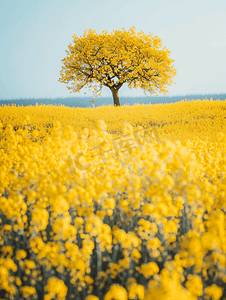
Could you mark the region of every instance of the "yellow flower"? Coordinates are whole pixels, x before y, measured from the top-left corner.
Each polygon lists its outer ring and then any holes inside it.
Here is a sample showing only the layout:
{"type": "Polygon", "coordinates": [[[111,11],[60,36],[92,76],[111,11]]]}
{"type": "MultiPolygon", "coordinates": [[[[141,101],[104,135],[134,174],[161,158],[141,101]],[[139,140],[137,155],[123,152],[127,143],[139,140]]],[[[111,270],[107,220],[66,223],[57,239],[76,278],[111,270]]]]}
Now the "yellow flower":
{"type": "Polygon", "coordinates": [[[22,218],[23,223],[26,223],[28,218],[27,217],[25,214],[22,218]]]}
{"type": "Polygon", "coordinates": [[[10,256],[14,255],[13,254],[13,250],[11,246],[3,246],[1,250],[4,256],[6,256],[8,254],[10,256]]]}
{"type": "Polygon", "coordinates": [[[175,184],[173,177],[171,175],[167,175],[163,180],[163,181],[167,186],[169,189],[173,189],[172,188],[175,184]]]}
{"type": "Polygon", "coordinates": [[[146,231],[150,229],[151,227],[151,223],[150,222],[143,219],[141,219],[138,221],[138,225],[143,225],[141,226],[140,226],[140,230],[142,230],[146,231]]]}
{"type": "Polygon", "coordinates": [[[7,224],[6,223],[3,227],[4,231],[11,231],[12,227],[11,225],[7,224]]]}
{"type": "Polygon", "coordinates": [[[170,231],[170,233],[177,233],[178,227],[177,229],[177,225],[173,220],[169,220],[168,222],[164,224],[164,231],[167,235],[170,231]]]}
{"type": "Polygon", "coordinates": [[[194,275],[190,274],[188,276],[188,280],[185,285],[189,292],[190,291],[193,295],[198,296],[202,296],[203,294],[203,287],[202,280],[198,275],[194,275]]]}
{"type": "Polygon", "coordinates": [[[224,134],[221,132],[220,131],[217,135],[217,139],[216,137],[217,142],[221,142],[224,141],[224,134]]]}
{"type": "Polygon", "coordinates": [[[130,265],[130,258],[128,257],[120,260],[119,261],[119,266],[124,269],[129,269],[130,265]]]}
{"type": "Polygon", "coordinates": [[[18,250],[16,253],[16,259],[19,260],[22,258],[24,258],[28,255],[27,254],[24,250],[18,250]]]}
{"type": "Polygon", "coordinates": [[[212,285],[206,288],[205,289],[204,291],[207,296],[212,297],[212,300],[219,300],[223,294],[222,290],[223,289],[219,287],[215,284],[212,285]]]}
{"type": "Polygon", "coordinates": [[[115,199],[114,198],[110,198],[106,200],[103,204],[103,209],[108,209],[106,208],[113,209],[115,208],[115,199]]]}
{"type": "Polygon", "coordinates": [[[17,266],[14,261],[10,258],[7,257],[7,258],[4,263],[4,265],[8,270],[12,270],[14,272],[18,271],[17,270],[17,266]]]}
{"type": "Polygon", "coordinates": [[[16,285],[21,286],[22,284],[22,282],[20,278],[18,277],[16,277],[15,280],[16,285]]]}
{"type": "Polygon", "coordinates": [[[198,253],[202,251],[202,244],[199,238],[194,237],[194,239],[193,237],[189,244],[190,252],[191,254],[195,253],[198,253]]]}
{"type": "Polygon", "coordinates": [[[161,243],[159,239],[158,238],[155,238],[148,240],[147,245],[147,249],[149,250],[153,249],[151,250],[155,250],[161,246],[161,243]]]}
{"type": "Polygon", "coordinates": [[[32,295],[36,294],[36,289],[34,287],[28,286],[23,286],[22,288],[21,286],[21,291],[24,298],[26,298],[32,295]]]}
{"type": "Polygon", "coordinates": [[[115,284],[111,286],[109,291],[105,294],[104,299],[105,300],[125,300],[129,299],[127,297],[127,292],[125,288],[117,284],[115,284]]]}
{"type": "Polygon", "coordinates": [[[32,211],[32,224],[33,222],[34,226],[37,226],[38,230],[45,230],[48,224],[49,214],[47,210],[42,208],[37,208],[32,211]]]}
{"type": "Polygon", "coordinates": [[[3,278],[8,278],[8,271],[6,267],[4,266],[0,266],[0,277],[3,278]]]}
{"type": "Polygon", "coordinates": [[[135,258],[139,259],[141,256],[140,252],[136,249],[133,249],[131,255],[132,253],[132,257],[135,258]]]}
{"type": "Polygon", "coordinates": [[[153,262],[150,262],[146,264],[142,264],[140,268],[139,267],[140,273],[141,273],[146,277],[144,278],[148,278],[154,274],[157,274],[159,272],[159,268],[157,264],[153,262]]]}
{"type": "Polygon", "coordinates": [[[25,125],[31,121],[30,117],[27,115],[26,115],[23,120],[23,125],[25,125]]]}
{"type": "Polygon", "coordinates": [[[49,292],[50,295],[57,295],[59,299],[63,299],[62,300],[66,298],[68,288],[66,286],[63,281],[55,277],[51,277],[53,278],[48,279],[47,284],[45,287],[45,291],[49,292]]]}
{"type": "Polygon", "coordinates": [[[86,297],[85,300],[99,300],[99,298],[98,297],[93,295],[90,295],[86,297]]]}
{"type": "Polygon", "coordinates": [[[35,265],[34,261],[30,260],[27,260],[25,263],[27,268],[30,269],[34,269],[35,267],[35,265]]]}
{"type": "Polygon", "coordinates": [[[129,289],[129,291],[128,295],[129,299],[134,299],[136,295],[137,295],[140,300],[143,300],[144,298],[144,287],[141,285],[136,283],[132,283],[129,289]]]}
{"type": "Polygon", "coordinates": [[[146,295],[145,300],[168,300],[172,299],[177,300],[197,300],[197,298],[191,294],[188,290],[184,289],[180,284],[180,278],[179,274],[175,273],[171,275],[171,280],[169,277],[169,272],[165,269],[163,269],[160,276],[161,280],[161,286],[159,287],[155,285],[156,284],[152,282],[152,284],[148,290],[148,292],[146,295]]]}
{"type": "Polygon", "coordinates": [[[120,265],[119,265],[115,263],[110,263],[109,265],[111,273],[109,274],[111,274],[111,278],[113,279],[116,278],[120,270],[120,265]]]}

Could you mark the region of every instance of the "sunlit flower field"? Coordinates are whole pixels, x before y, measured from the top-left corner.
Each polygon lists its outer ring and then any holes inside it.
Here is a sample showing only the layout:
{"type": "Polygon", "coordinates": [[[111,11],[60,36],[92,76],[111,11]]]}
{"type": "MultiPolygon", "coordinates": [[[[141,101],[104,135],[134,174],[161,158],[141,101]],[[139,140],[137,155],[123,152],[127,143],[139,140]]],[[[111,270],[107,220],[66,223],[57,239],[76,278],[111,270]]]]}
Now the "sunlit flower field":
{"type": "Polygon", "coordinates": [[[195,100],[167,104],[123,106],[117,107],[107,106],[88,108],[71,108],[63,106],[30,106],[26,107],[0,106],[0,299],[31,299],[130,300],[226,300],[226,101],[195,100]]]}

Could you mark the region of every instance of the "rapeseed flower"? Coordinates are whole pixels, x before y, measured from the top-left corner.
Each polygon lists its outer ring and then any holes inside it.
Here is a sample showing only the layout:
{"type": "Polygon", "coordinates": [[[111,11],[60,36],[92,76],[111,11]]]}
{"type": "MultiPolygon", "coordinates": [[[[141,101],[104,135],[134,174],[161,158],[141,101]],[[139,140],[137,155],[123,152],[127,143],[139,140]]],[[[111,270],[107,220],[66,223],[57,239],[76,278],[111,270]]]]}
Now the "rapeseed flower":
{"type": "Polygon", "coordinates": [[[24,298],[26,298],[30,296],[34,296],[36,293],[36,289],[34,287],[28,286],[24,286],[22,287],[21,288],[21,292],[24,298]]]}
{"type": "Polygon", "coordinates": [[[185,284],[186,288],[195,296],[202,296],[203,294],[203,285],[202,280],[198,275],[194,275],[190,274],[189,273],[187,282],[185,284]]]}
{"type": "Polygon", "coordinates": [[[143,300],[144,298],[145,293],[144,291],[144,287],[141,285],[136,283],[132,283],[129,290],[128,297],[129,299],[133,299],[137,296],[139,300],[143,300]]]}
{"type": "Polygon", "coordinates": [[[105,300],[113,300],[111,299],[120,300],[126,300],[128,299],[127,294],[127,293],[126,289],[121,286],[117,284],[113,284],[115,285],[112,285],[107,293],[105,294],[104,299],[105,300]]]}
{"type": "Polygon", "coordinates": [[[125,282],[131,274],[138,277],[137,266],[145,279],[153,275],[152,286],[148,294],[153,299],[194,299],[203,295],[207,298],[221,299],[224,291],[225,247],[225,159],[226,141],[225,134],[220,132],[224,106],[224,102],[216,100],[215,105],[207,102],[193,101],[192,105],[186,102],[174,104],[174,109],[170,106],[142,106],[122,108],[120,115],[108,107],[91,109],[89,119],[80,108],[75,111],[78,118],[74,118],[74,110],[66,107],[41,106],[31,107],[1,107],[0,112],[0,204],[1,210],[0,233],[0,283],[9,298],[24,290],[24,297],[37,296],[37,280],[42,281],[45,276],[58,276],[58,281],[48,282],[48,293],[46,299],[67,297],[66,288],[59,280],[65,281],[66,275],[70,278],[68,285],[68,292],[83,293],[84,297],[95,289],[110,299],[114,299],[113,290],[116,296],[143,299],[143,290],[145,286],[138,285],[135,280],[132,287],[126,287],[128,294],[110,288],[113,280],[125,282]],[[158,134],[161,139],[153,140],[155,134],[146,133],[145,126],[137,127],[146,122],[144,115],[147,111],[152,121],[159,125],[158,134]],[[193,116],[198,118],[198,110],[208,116],[209,112],[214,113],[216,121],[212,128],[207,117],[199,118],[199,126],[189,119],[192,108],[193,116]],[[62,294],[58,291],[54,295],[54,284],[61,286],[62,294]],[[24,284],[24,280],[29,280],[34,290],[24,284]],[[175,125],[179,117],[183,126],[175,125]],[[93,120],[97,120],[101,116],[103,120],[96,124],[93,120]],[[123,136],[118,127],[126,121],[122,128],[123,136]],[[159,274],[160,265],[164,267],[163,273],[159,274]],[[210,285],[210,279],[219,285],[210,285]],[[44,277],[39,275],[42,267],[44,277]],[[100,278],[99,283],[91,277],[100,278]],[[168,124],[162,125],[163,120],[167,120],[168,124]],[[108,118],[113,118],[115,122],[110,122],[108,118]],[[20,279],[15,273],[22,274],[20,279]],[[186,289],[180,285],[183,281],[186,289]],[[78,168],[87,165],[83,170],[78,168]]]}
{"type": "Polygon", "coordinates": [[[153,262],[149,262],[151,263],[144,264],[143,263],[139,269],[138,267],[139,272],[145,276],[145,278],[148,278],[154,274],[157,274],[159,272],[159,268],[157,264],[153,262]]]}
{"type": "Polygon", "coordinates": [[[204,291],[205,295],[205,299],[210,299],[211,296],[213,300],[219,300],[222,296],[223,292],[222,294],[222,288],[219,287],[215,284],[212,285],[207,287],[204,291]]]}

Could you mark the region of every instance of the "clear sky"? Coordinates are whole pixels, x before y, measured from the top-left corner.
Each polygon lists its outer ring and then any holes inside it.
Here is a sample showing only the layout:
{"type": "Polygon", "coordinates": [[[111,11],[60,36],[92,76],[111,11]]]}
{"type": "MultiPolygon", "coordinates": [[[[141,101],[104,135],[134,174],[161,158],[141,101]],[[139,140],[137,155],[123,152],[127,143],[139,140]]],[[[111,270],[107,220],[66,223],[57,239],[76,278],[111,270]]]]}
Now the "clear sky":
{"type": "MultiPolygon", "coordinates": [[[[142,31],[156,35],[162,40],[162,46],[170,50],[170,58],[175,59],[174,66],[177,70],[177,75],[173,78],[176,83],[168,87],[169,96],[192,94],[226,93],[226,0],[220,0],[106,0],[0,0],[0,100],[27,98],[49,98],[83,96],[85,91],[89,97],[93,95],[84,90],[76,94],[70,93],[65,84],[58,82],[62,64],[61,60],[66,57],[66,52],[74,34],[81,37],[86,29],[93,29],[100,33],[104,30],[110,31],[115,30],[122,30],[123,26],[127,31],[134,25],[137,31],[142,31]]],[[[141,89],[130,90],[124,85],[119,92],[119,96],[145,96],[141,89]]],[[[111,91],[104,87],[102,91],[102,96],[111,97],[111,91]]]]}

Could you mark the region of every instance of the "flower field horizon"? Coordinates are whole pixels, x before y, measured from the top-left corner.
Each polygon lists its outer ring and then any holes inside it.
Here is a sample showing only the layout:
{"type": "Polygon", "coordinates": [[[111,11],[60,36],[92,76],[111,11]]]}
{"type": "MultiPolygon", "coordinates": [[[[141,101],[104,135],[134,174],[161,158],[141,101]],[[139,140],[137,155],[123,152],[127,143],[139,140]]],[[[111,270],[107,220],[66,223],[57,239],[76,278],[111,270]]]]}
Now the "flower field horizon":
{"type": "Polygon", "coordinates": [[[226,111],[226,101],[199,100],[183,101],[169,104],[141,105],[115,107],[71,108],[63,106],[41,105],[22,107],[0,105],[0,299],[33,299],[130,300],[168,300],[172,299],[203,300],[226,300],[226,111]]]}

